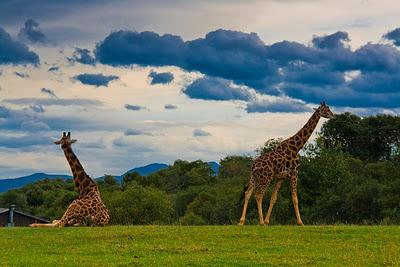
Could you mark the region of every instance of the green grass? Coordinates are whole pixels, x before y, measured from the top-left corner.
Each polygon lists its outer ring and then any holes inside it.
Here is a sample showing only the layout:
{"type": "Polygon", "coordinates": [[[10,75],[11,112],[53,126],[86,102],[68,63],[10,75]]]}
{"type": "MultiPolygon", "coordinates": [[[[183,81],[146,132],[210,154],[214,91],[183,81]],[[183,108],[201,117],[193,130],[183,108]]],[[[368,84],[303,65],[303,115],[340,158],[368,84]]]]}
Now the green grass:
{"type": "Polygon", "coordinates": [[[181,265],[192,266],[383,266],[400,266],[400,227],[390,226],[307,226],[303,227],[291,226],[206,226],[202,227],[170,226],[112,226],[100,228],[70,228],[56,229],[0,228],[0,266],[177,266],[181,265]]]}

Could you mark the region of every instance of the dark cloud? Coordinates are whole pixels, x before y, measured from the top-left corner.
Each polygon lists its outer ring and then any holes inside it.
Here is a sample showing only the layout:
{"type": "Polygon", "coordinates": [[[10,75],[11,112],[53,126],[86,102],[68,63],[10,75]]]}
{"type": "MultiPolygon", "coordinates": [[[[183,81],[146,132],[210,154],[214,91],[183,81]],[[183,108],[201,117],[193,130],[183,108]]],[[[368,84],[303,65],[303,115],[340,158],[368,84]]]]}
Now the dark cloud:
{"type": "Polygon", "coordinates": [[[152,85],[157,84],[167,84],[173,81],[174,77],[172,73],[170,72],[166,72],[158,73],[154,71],[151,71],[148,76],[149,77],[151,78],[151,83],[152,85]]]}
{"type": "Polygon", "coordinates": [[[127,136],[138,136],[142,135],[147,136],[151,136],[154,134],[145,131],[136,129],[130,129],[132,128],[128,129],[127,129],[124,134],[127,136]]]}
{"type": "Polygon", "coordinates": [[[178,106],[171,104],[166,104],[165,106],[164,104],[164,109],[170,110],[173,109],[177,109],[178,107],[178,106]]]}
{"type": "Polygon", "coordinates": [[[101,74],[90,74],[84,73],[86,74],[81,74],[73,77],[74,79],[79,81],[84,84],[89,85],[93,85],[97,87],[102,86],[108,86],[109,82],[120,78],[117,76],[112,75],[108,76],[101,74]]]}
{"type": "Polygon", "coordinates": [[[140,32],[142,33],[127,31],[117,31],[112,33],[96,46],[95,53],[96,59],[102,63],[116,66],[136,64],[144,66],[182,65],[182,54],[186,48],[184,41],[178,36],[167,34],[161,36],[153,32],[140,32]]]}
{"type": "Polygon", "coordinates": [[[375,93],[379,94],[392,93],[396,93],[400,92],[400,73],[394,75],[390,73],[382,72],[366,72],[368,73],[363,73],[353,79],[349,84],[351,88],[358,92],[367,93],[375,93]],[[379,90],[376,89],[379,88],[379,90]]]}
{"type": "Polygon", "coordinates": [[[41,44],[48,44],[49,42],[47,38],[44,33],[43,33],[39,27],[39,23],[32,19],[28,19],[25,23],[23,28],[21,28],[19,33],[18,36],[21,40],[28,41],[32,43],[41,44]]]}
{"type": "Polygon", "coordinates": [[[211,134],[210,133],[198,128],[197,130],[196,128],[193,132],[193,136],[196,137],[200,137],[211,136],[211,134]]]}
{"type": "Polygon", "coordinates": [[[250,102],[247,104],[246,111],[250,113],[255,113],[274,112],[272,113],[281,112],[288,112],[293,113],[304,112],[308,112],[313,111],[303,103],[299,101],[295,101],[290,99],[280,99],[278,100],[273,100],[275,101],[267,100],[262,100],[250,102]]]}
{"type": "Polygon", "coordinates": [[[287,83],[297,83],[311,85],[341,85],[345,83],[344,73],[339,71],[335,71],[324,65],[311,64],[298,62],[294,62],[292,63],[288,63],[283,69],[283,81],[287,83]]]}
{"type": "Polygon", "coordinates": [[[397,28],[391,31],[382,36],[388,40],[393,41],[393,42],[396,46],[400,46],[400,28],[397,28]]]}
{"type": "Polygon", "coordinates": [[[313,38],[312,42],[314,46],[323,49],[331,49],[344,48],[344,42],[346,42],[350,41],[349,37],[347,32],[337,31],[339,32],[333,33],[335,34],[321,36],[317,36],[313,38]]]}
{"type": "Polygon", "coordinates": [[[14,72],[15,75],[21,78],[30,78],[30,76],[28,74],[20,72],[14,72]]]}
{"type": "Polygon", "coordinates": [[[33,52],[31,52],[27,46],[23,44],[12,39],[10,35],[2,28],[0,28],[0,64],[33,64],[35,65],[39,63],[39,59],[38,55],[33,52]]]}
{"type": "Polygon", "coordinates": [[[49,145],[53,144],[53,140],[49,137],[40,135],[36,135],[14,136],[9,136],[1,135],[0,138],[0,147],[13,148],[24,148],[34,146],[38,146],[49,145]]]}
{"type": "Polygon", "coordinates": [[[59,70],[61,68],[57,66],[52,66],[54,67],[51,67],[47,70],[50,72],[55,72],[59,70]]]}
{"type": "Polygon", "coordinates": [[[77,62],[83,64],[91,65],[95,65],[96,61],[96,60],[92,55],[89,49],[75,48],[75,50],[71,58],[68,58],[69,61],[73,63],[77,62]]]}
{"type": "MultiPolygon", "coordinates": [[[[181,37],[169,34],[161,35],[151,32],[139,32],[123,31],[113,32],[97,45],[94,53],[96,58],[100,63],[116,66],[127,66],[135,64],[143,66],[177,66],[188,71],[197,71],[207,75],[188,86],[182,91],[191,98],[210,100],[240,100],[247,101],[249,105],[248,110],[263,110],[252,99],[252,95],[248,89],[232,85],[244,85],[254,89],[260,94],[286,96],[309,103],[318,103],[323,100],[338,106],[387,108],[400,107],[400,102],[394,103],[389,100],[400,98],[400,91],[398,87],[398,75],[400,71],[400,51],[392,45],[368,43],[352,51],[347,44],[350,38],[347,32],[339,31],[331,34],[313,37],[312,42],[308,45],[292,41],[283,41],[265,45],[256,34],[225,30],[220,29],[209,33],[205,37],[189,41],[183,41],[181,37]],[[353,79],[347,75],[358,71],[362,75],[353,79]]],[[[396,43],[397,29],[384,36],[396,43]]],[[[269,110],[279,108],[268,106],[269,110]]]]}
{"type": "Polygon", "coordinates": [[[53,90],[47,88],[43,88],[42,87],[41,92],[55,98],[57,98],[57,97],[53,90]]]}
{"type": "Polygon", "coordinates": [[[354,66],[353,68],[364,72],[368,71],[389,72],[400,72],[400,51],[394,47],[390,45],[380,44],[374,44],[370,43],[361,47],[354,52],[355,58],[353,62],[354,66]]]}
{"type": "Polygon", "coordinates": [[[37,105],[32,105],[31,104],[30,109],[34,111],[34,112],[41,113],[45,112],[45,110],[43,106],[37,105]]]}
{"type": "Polygon", "coordinates": [[[137,105],[125,104],[125,109],[134,111],[147,110],[149,109],[143,106],[137,105]]]}
{"type": "Polygon", "coordinates": [[[106,124],[102,121],[97,121],[93,119],[88,120],[81,117],[71,116],[51,116],[43,114],[43,112],[37,112],[31,105],[29,108],[17,109],[11,109],[0,105],[0,130],[15,131],[33,132],[50,131],[48,130],[57,131],[65,131],[66,129],[71,130],[88,131],[101,130],[108,131],[117,127],[110,122],[106,124]]]}
{"type": "Polygon", "coordinates": [[[217,76],[229,79],[257,79],[276,72],[275,65],[266,58],[266,47],[255,33],[248,34],[236,31],[218,30],[207,34],[205,38],[201,38],[185,42],[178,36],[167,34],[161,36],[153,32],[142,32],[120,31],[112,33],[96,46],[95,52],[96,58],[102,63],[116,66],[136,64],[144,66],[160,66],[173,65],[181,67],[187,70],[195,70],[213,76],[217,76]]]}
{"type": "Polygon", "coordinates": [[[15,99],[4,99],[3,102],[12,104],[21,105],[31,105],[52,106],[101,106],[104,104],[103,103],[97,100],[89,99],[85,99],[75,98],[71,99],[49,98],[19,98],[15,99]]]}
{"type": "Polygon", "coordinates": [[[30,109],[16,110],[10,109],[6,107],[0,105],[0,129],[11,130],[27,130],[31,132],[49,130],[50,128],[46,123],[41,120],[33,113],[37,113],[30,109]]]}
{"type": "Polygon", "coordinates": [[[228,80],[223,79],[219,78],[208,77],[204,77],[194,81],[183,90],[184,93],[191,98],[199,99],[212,100],[250,100],[251,96],[248,90],[232,86],[232,82],[228,80]]]}

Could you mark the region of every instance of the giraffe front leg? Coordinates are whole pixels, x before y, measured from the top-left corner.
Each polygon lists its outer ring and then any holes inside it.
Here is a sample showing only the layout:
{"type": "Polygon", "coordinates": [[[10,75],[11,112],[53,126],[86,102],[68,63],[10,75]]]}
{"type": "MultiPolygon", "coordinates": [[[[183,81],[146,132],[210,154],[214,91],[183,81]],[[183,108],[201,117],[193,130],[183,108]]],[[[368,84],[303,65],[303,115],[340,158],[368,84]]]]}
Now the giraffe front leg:
{"type": "Polygon", "coordinates": [[[292,200],[295,212],[297,223],[299,225],[304,225],[301,219],[301,218],[298,206],[297,189],[297,175],[293,175],[290,180],[290,184],[292,200]]]}
{"type": "Polygon", "coordinates": [[[245,223],[247,207],[248,207],[248,203],[254,189],[254,183],[250,182],[249,182],[248,186],[245,192],[244,193],[244,203],[242,213],[240,220],[239,225],[244,225],[245,223]]]}
{"type": "Polygon", "coordinates": [[[264,221],[265,224],[268,225],[270,221],[270,217],[272,212],[273,207],[277,200],[278,193],[281,187],[283,180],[279,180],[276,184],[273,192],[271,198],[269,206],[266,217],[264,221]]]}

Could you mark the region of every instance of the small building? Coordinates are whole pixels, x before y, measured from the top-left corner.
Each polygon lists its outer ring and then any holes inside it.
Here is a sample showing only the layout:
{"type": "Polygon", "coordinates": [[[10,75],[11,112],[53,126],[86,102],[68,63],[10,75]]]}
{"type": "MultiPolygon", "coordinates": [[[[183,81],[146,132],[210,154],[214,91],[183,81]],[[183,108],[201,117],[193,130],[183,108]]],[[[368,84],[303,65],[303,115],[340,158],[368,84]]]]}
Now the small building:
{"type": "Polygon", "coordinates": [[[28,226],[33,223],[50,223],[47,220],[31,215],[16,210],[16,205],[12,205],[8,208],[0,208],[0,227],[12,227],[17,226],[19,227],[28,226]]]}

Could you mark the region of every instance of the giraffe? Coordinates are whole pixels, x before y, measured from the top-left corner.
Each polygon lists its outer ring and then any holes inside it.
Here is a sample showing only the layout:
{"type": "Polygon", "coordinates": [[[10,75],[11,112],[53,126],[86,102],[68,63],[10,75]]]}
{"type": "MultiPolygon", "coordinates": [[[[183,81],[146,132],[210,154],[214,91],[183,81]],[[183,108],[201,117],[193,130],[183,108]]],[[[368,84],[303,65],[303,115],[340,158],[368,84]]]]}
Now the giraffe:
{"type": "Polygon", "coordinates": [[[75,187],[79,192],[79,197],[72,202],[68,207],[66,211],[60,220],[55,220],[49,224],[31,224],[30,227],[53,227],[76,226],[100,226],[108,224],[110,218],[109,215],[108,210],[102,201],[98,188],[95,182],[87,175],[75,154],[72,150],[71,145],[77,141],[76,139],[72,139],[69,131],[67,135],[64,131],[62,138],[58,141],[54,141],[55,144],[60,145],[70,166],[73,176],[75,187]]]}
{"type": "Polygon", "coordinates": [[[284,180],[290,177],[290,185],[292,200],[298,225],[303,225],[298,207],[297,188],[297,183],[299,164],[299,156],[298,152],[302,149],[316,127],[318,122],[321,117],[331,119],[334,115],[323,100],[318,108],[314,109],[315,111],[307,122],[296,134],[280,143],[269,152],[260,156],[253,161],[250,178],[247,185],[244,190],[244,203],[239,225],[244,225],[248,202],[255,188],[259,220],[259,224],[269,224],[273,207],[277,200],[278,193],[284,180]],[[269,185],[273,180],[277,180],[274,188],[265,220],[263,219],[262,204],[262,200],[265,192],[269,185]]]}

